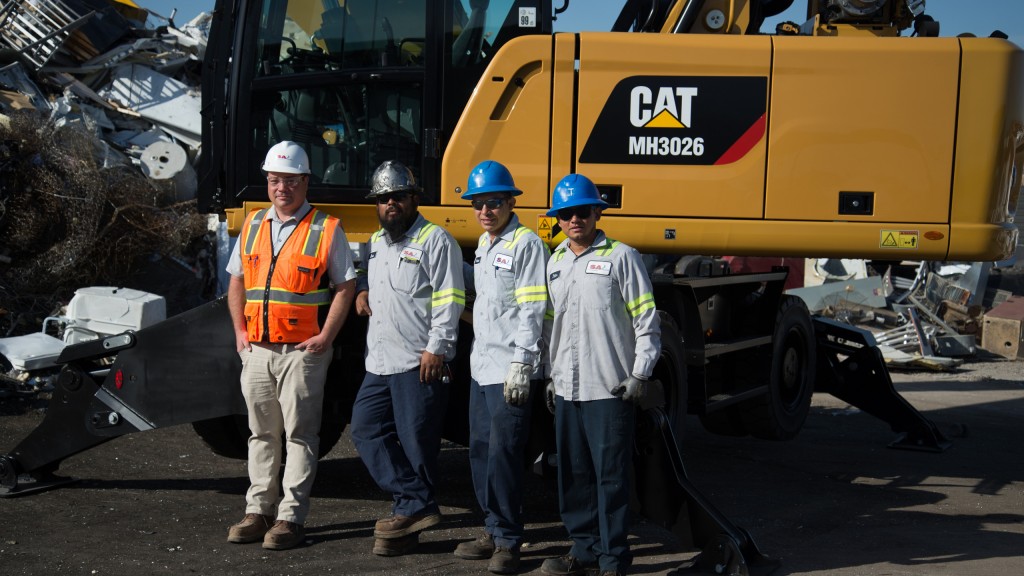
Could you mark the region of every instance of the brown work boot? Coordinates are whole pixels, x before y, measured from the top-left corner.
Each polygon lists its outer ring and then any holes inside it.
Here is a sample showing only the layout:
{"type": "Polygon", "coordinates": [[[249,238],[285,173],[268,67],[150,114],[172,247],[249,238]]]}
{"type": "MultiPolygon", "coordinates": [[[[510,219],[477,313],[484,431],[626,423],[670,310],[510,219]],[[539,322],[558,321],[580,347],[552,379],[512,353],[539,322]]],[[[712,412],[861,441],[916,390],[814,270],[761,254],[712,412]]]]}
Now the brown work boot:
{"type": "Polygon", "coordinates": [[[495,548],[487,569],[492,573],[497,574],[514,574],[518,571],[520,563],[520,551],[517,549],[512,549],[499,546],[495,548]]]}
{"type": "Polygon", "coordinates": [[[372,549],[374,555],[390,557],[404,555],[411,552],[417,547],[419,534],[418,531],[406,536],[397,538],[376,538],[372,549]]]}
{"type": "Polygon", "coordinates": [[[455,550],[454,555],[459,558],[473,560],[478,560],[491,558],[495,551],[495,545],[491,534],[485,533],[472,541],[463,542],[458,545],[455,550]]]}
{"type": "Polygon", "coordinates": [[[247,513],[243,519],[230,527],[227,540],[233,543],[248,543],[260,541],[264,538],[264,534],[270,529],[274,521],[273,517],[254,513],[247,513]]]}
{"type": "Polygon", "coordinates": [[[277,520],[264,537],[263,548],[273,550],[283,550],[295,547],[303,542],[305,538],[304,529],[302,525],[287,521],[281,520],[277,520]]]}
{"type": "Polygon", "coordinates": [[[381,539],[387,539],[400,538],[420,531],[435,525],[441,521],[441,515],[435,512],[433,513],[423,513],[411,516],[406,516],[396,515],[389,518],[378,520],[375,525],[374,537],[381,539]]]}

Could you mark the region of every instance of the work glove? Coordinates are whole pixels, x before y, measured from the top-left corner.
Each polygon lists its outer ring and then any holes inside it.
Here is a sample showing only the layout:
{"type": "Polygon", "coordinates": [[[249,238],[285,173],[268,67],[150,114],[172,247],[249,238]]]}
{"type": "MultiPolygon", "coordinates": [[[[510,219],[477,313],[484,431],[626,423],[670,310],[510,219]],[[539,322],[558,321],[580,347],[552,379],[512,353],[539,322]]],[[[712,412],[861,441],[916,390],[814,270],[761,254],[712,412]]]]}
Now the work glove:
{"type": "Polygon", "coordinates": [[[555,414],[555,386],[552,379],[548,379],[545,383],[545,400],[548,411],[553,415],[555,414]]]}
{"type": "Polygon", "coordinates": [[[530,365],[518,362],[511,362],[506,376],[504,382],[504,397],[507,404],[514,406],[518,406],[526,403],[529,399],[530,387],[530,376],[532,372],[532,366],[530,365]]]}
{"type": "Polygon", "coordinates": [[[646,392],[647,381],[631,375],[624,380],[612,391],[613,395],[621,397],[622,400],[638,404],[644,399],[646,392]]]}

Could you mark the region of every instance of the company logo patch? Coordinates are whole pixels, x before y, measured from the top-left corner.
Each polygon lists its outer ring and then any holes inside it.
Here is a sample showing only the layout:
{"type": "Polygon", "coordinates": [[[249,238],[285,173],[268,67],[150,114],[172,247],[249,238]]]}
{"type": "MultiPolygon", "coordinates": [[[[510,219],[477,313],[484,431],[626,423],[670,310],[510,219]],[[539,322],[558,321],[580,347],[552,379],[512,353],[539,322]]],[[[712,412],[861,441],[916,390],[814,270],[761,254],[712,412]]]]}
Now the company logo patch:
{"type": "Polygon", "coordinates": [[[512,270],[513,258],[507,255],[498,253],[494,256],[493,265],[494,267],[503,269],[508,270],[512,270]]]}
{"type": "Polygon", "coordinates": [[[407,260],[411,262],[420,262],[422,255],[422,250],[410,247],[404,247],[401,253],[401,258],[407,260]]]}
{"type": "Polygon", "coordinates": [[[594,274],[606,276],[610,275],[612,265],[610,261],[591,261],[587,263],[586,274],[594,274]]]}
{"type": "Polygon", "coordinates": [[[764,138],[766,127],[767,77],[635,76],[621,80],[611,92],[581,153],[580,162],[595,163],[693,165],[711,165],[732,163],[743,157],[764,138]]]}

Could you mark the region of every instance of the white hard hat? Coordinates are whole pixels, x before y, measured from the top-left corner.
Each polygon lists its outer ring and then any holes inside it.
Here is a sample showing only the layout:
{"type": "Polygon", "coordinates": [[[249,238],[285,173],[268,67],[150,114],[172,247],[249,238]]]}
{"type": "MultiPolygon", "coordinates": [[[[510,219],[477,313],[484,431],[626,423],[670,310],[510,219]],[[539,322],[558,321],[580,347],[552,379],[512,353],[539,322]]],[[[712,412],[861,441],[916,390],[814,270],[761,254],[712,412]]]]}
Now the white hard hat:
{"type": "Polygon", "coordinates": [[[298,174],[310,174],[308,155],[300,145],[291,141],[282,141],[270,148],[265,159],[262,169],[267,172],[272,172],[298,174]]]}

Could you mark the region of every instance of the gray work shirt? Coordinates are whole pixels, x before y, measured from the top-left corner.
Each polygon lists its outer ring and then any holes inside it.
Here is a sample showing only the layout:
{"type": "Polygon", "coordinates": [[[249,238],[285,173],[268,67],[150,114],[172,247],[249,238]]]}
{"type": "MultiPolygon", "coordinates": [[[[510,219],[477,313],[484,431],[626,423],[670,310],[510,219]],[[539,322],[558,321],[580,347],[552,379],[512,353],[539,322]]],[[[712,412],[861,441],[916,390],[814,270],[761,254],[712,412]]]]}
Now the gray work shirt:
{"type": "Polygon", "coordinates": [[[365,366],[367,371],[379,375],[392,375],[417,368],[424,350],[451,360],[455,356],[459,317],[465,306],[465,292],[460,248],[448,232],[418,215],[414,223],[401,239],[395,242],[381,229],[372,235],[363,264],[368,272],[357,278],[357,291],[367,290],[370,309],[365,366]]]}
{"type": "Polygon", "coordinates": [[[520,224],[517,214],[512,214],[511,219],[502,232],[492,241],[488,232],[481,235],[475,255],[473,273],[476,296],[473,307],[474,339],[470,361],[472,377],[482,386],[503,383],[511,361],[532,365],[535,378],[542,378],[543,323],[547,304],[547,288],[545,280],[545,267],[549,254],[548,248],[535,232],[520,224]]]}
{"type": "MultiPolygon", "coordinates": [[[[328,256],[328,276],[333,287],[357,277],[346,234],[340,224],[335,229],[328,256]]],[[[292,217],[282,220],[277,214],[274,205],[269,208],[265,217],[270,223],[270,234],[273,252],[276,255],[295,229],[302,218],[306,217],[312,208],[308,202],[304,202],[292,217]]],[[[235,245],[230,254],[226,270],[230,275],[238,277],[243,276],[241,261],[241,237],[235,241],[235,245]]]]}
{"type": "Polygon", "coordinates": [[[633,247],[608,239],[600,229],[593,244],[578,257],[568,248],[568,239],[556,248],[548,262],[547,275],[548,289],[554,312],[551,340],[552,377],[557,395],[569,400],[587,401],[613,398],[611,391],[630,375],[645,379],[651,376],[660,352],[660,319],[655,308],[651,281],[637,251],[633,247]]]}

